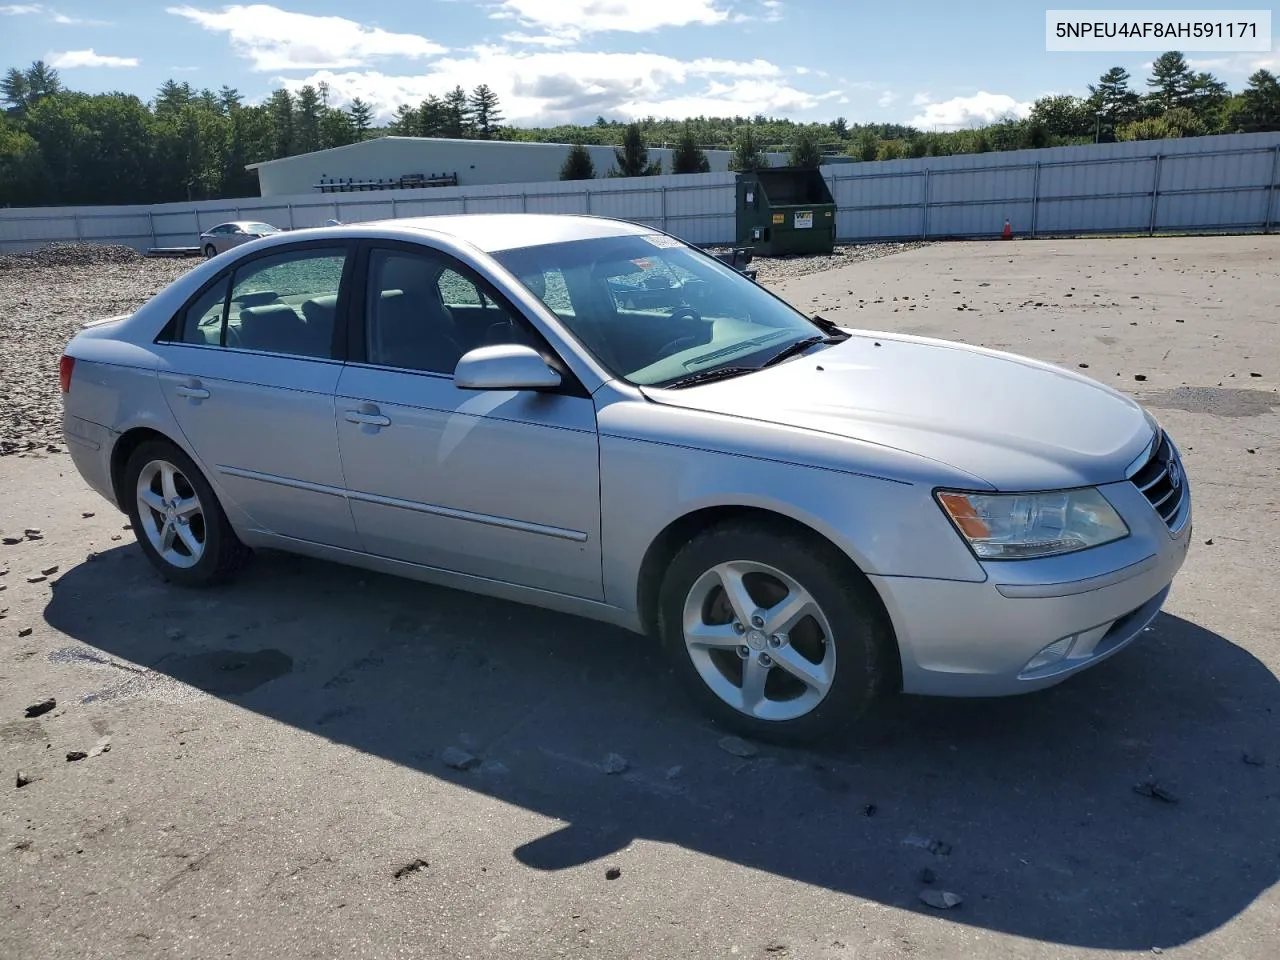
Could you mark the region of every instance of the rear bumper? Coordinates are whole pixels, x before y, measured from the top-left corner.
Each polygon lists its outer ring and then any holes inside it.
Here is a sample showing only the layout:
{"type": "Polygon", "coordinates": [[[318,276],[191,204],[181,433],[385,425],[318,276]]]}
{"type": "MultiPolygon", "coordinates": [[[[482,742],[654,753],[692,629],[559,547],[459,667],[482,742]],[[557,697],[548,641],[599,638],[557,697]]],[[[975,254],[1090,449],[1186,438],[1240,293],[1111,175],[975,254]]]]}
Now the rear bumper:
{"type": "Polygon", "coordinates": [[[967,582],[897,577],[872,577],[893,622],[901,655],[904,693],[962,697],[1015,695],[1049,687],[1114,655],[1139,637],[1159,612],[1186,557],[1192,529],[1189,501],[1176,531],[1170,531],[1145,502],[1125,503],[1126,520],[1145,509],[1143,521],[1125,541],[1069,558],[1006,565],[987,564],[987,581],[967,582]],[[1052,571],[1073,575],[1043,576],[1052,571]]]}
{"type": "Polygon", "coordinates": [[[108,428],[63,411],[63,437],[76,468],[81,476],[90,487],[118,508],[113,486],[110,467],[112,451],[117,435],[108,428]]]}

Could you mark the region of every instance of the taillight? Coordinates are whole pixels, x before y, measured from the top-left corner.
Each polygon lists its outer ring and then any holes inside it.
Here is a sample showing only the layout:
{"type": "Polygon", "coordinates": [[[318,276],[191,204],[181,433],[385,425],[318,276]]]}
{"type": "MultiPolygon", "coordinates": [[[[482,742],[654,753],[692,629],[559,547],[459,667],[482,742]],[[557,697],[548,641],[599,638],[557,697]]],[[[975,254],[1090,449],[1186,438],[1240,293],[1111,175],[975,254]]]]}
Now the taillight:
{"type": "Polygon", "coordinates": [[[75,359],[69,355],[63,354],[60,359],[59,376],[61,391],[65,394],[69,392],[75,359]]]}

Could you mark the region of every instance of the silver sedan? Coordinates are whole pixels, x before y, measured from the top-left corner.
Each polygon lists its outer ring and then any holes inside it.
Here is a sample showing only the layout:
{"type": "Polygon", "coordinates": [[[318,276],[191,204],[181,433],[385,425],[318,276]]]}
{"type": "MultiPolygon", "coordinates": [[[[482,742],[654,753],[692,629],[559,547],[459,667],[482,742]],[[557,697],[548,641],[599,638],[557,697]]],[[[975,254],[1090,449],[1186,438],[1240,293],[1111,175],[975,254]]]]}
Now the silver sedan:
{"type": "Polygon", "coordinates": [[[234,247],[262,237],[282,233],[280,229],[270,224],[253,221],[234,221],[216,225],[201,233],[199,239],[199,246],[205,258],[211,258],[234,247]]]}
{"type": "Polygon", "coordinates": [[[84,481],[130,517],[144,553],[170,582],[203,586],[231,578],[254,548],[275,548],[594,618],[658,638],[693,695],[716,720],[748,736],[795,743],[846,731],[878,694],[892,691],[951,696],[1009,695],[1048,687],[1115,654],[1140,635],[1162,606],[1190,543],[1191,499],[1175,441],[1133,400],[1080,374],[1005,353],[908,335],[854,331],[802,313],[730,267],[676,238],[633,223],[571,215],[468,215],[334,226],[275,235],[196,267],[131,315],[90,324],[68,344],[61,366],[66,439],[84,481]]]}

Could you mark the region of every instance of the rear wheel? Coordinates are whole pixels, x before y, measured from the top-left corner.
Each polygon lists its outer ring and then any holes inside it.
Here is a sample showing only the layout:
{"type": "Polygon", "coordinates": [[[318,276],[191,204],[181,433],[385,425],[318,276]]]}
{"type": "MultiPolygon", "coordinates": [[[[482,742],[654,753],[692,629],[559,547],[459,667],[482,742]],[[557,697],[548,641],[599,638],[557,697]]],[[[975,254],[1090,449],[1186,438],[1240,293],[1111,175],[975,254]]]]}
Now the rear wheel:
{"type": "Polygon", "coordinates": [[[671,562],[661,590],[659,626],[664,647],[697,700],[715,721],[744,735],[767,741],[796,744],[830,738],[848,730],[885,686],[895,649],[891,628],[868,583],[844,556],[825,542],[782,525],[730,522],[704,531],[683,547],[671,562]]]}
{"type": "Polygon", "coordinates": [[[187,586],[205,586],[227,581],[242,566],[250,553],[234,533],[209,484],[192,460],[179,447],[167,441],[151,441],[141,444],[129,458],[124,475],[125,498],[135,534],[149,560],[166,579],[187,586]]]}

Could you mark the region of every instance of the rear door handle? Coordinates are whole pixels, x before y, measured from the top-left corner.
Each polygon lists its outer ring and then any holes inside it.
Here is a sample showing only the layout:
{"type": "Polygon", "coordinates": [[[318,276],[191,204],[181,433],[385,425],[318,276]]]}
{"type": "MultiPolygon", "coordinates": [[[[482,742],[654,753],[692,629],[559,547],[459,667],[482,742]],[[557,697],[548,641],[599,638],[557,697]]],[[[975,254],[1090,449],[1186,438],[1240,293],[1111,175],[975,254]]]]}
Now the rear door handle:
{"type": "Polygon", "coordinates": [[[349,423],[383,427],[391,424],[390,418],[378,413],[372,413],[355,410],[347,410],[345,413],[345,418],[349,423]]]}
{"type": "Polygon", "coordinates": [[[202,400],[210,397],[210,390],[200,387],[183,385],[179,385],[174,388],[177,395],[185,398],[202,400]]]}

